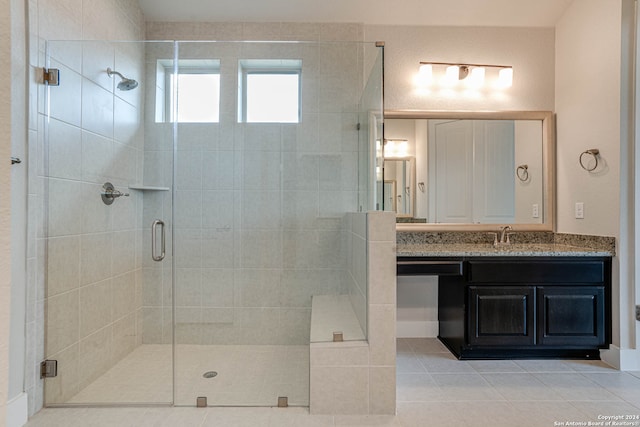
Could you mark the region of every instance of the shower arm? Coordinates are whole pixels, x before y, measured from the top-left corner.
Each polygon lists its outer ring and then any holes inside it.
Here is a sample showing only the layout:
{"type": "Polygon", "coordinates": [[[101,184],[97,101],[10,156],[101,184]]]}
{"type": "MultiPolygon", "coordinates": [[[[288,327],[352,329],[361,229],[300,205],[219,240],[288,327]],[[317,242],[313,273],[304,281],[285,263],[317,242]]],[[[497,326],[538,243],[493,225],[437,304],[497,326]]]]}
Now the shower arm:
{"type": "Polygon", "coordinates": [[[120,72],[110,69],[112,68],[107,68],[107,73],[109,76],[110,77],[115,74],[119,76],[121,79],[126,80],[126,79],[120,72]]]}

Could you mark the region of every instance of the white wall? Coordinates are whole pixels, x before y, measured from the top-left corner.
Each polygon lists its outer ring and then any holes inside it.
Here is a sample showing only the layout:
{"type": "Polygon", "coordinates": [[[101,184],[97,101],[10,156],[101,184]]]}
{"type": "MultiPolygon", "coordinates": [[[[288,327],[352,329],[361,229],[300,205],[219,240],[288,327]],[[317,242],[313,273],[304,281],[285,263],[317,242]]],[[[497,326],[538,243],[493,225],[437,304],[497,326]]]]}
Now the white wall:
{"type": "Polygon", "coordinates": [[[24,162],[11,166],[11,311],[9,365],[9,373],[7,419],[7,426],[22,425],[26,420],[27,396],[24,392],[24,376],[26,349],[25,322],[26,310],[26,270],[27,182],[26,141],[27,123],[26,70],[24,65],[26,61],[26,34],[25,3],[19,0],[11,0],[11,54],[12,58],[11,71],[11,112],[12,116],[11,143],[11,154],[24,162]]]}
{"type": "Polygon", "coordinates": [[[459,110],[554,110],[554,28],[443,27],[367,25],[365,29],[365,40],[385,41],[385,109],[459,110]],[[502,91],[487,89],[473,96],[447,92],[436,89],[429,91],[419,90],[414,84],[420,61],[476,63],[487,64],[512,65],[514,70],[513,87],[502,91]]]}
{"type": "Polygon", "coordinates": [[[540,121],[516,121],[515,126],[515,151],[514,155],[516,168],[520,165],[528,165],[527,171],[528,177],[526,180],[515,179],[515,204],[516,210],[515,223],[541,223],[543,219],[543,211],[542,207],[543,197],[543,186],[542,182],[543,176],[543,161],[542,150],[539,142],[542,140],[542,127],[540,121]],[[532,214],[533,208],[533,204],[538,204],[539,218],[534,218],[532,214]]]}
{"type": "Polygon", "coordinates": [[[633,237],[633,185],[634,165],[632,160],[633,146],[630,130],[633,126],[630,118],[633,87],[631,82],[634,0],[586,0],[573,2],[557,24],[556,77],[556,101],[558,142],[557,157],[557,180],[558,232],[568,233],[604,235],[617,237],[617,254],[613,266],[613,347],[603,356],[622,369],[639,369],[640,360],[635,339],[637,324],[634,319],[634,290],[633,273],[635,266],[633,237]],[[582,169],[578,162],[579,154],[589,148],[599,148],[601,167],[590,173],[582,169]],[[574,204],[579,201],[584,203],[584,219],[574,219],[574,204]]]}
{"type": "Polygon", "coordinates": [[[557,24],[556,33],[556,87],[557,143],[557,232],[567,233],[619,236],[619,190],[620,114],[621,0],[582,0],[573,2],[557,24]],[[590,174],[581,168],[578,161],[580,153],[590,148],[599,148],[602,166],[590,174]],[[584,202],[584,219],[574,219],[575,202],[584,202]]]}
{"type": "MultiPolygon", "coordinates": [[[[0,144],[0,158],[7,160],[0,169],[0,307],[0,425],[5,423],[8,395],[8,380],[9,368],[8,364],[9,346],[9,337],[11,280],[10,265],[11,254],[10,247],[10,197],[10,172],[8,159],[11,155],[11,79],[0,79],[0,91],[3,101],[0,105],[0,134],[2,138],[0,144]]],[[[11,70],[11,29],[10,0],[0,0],[0,70],[11,70]]]]}

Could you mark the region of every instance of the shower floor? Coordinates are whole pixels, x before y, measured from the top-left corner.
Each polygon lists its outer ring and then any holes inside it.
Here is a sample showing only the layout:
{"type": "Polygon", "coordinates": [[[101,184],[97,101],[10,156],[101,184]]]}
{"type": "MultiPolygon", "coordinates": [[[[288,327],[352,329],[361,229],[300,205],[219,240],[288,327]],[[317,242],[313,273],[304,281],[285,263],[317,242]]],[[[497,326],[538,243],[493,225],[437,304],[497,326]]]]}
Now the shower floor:
{"type": "MultiPolygon", "coordinates": [[[[195,406],[197,397],[206,396],[209,406],[276,406],[278,396],[287,396],[289,406],[309,406],[309,346],[227,345],[177,345],[175,351],[175,380],[176,388],[175,405],[195,406]],[[209,371],[218,372],[214,378],[204,378],[203,374],[209,371]]],[[[79,404],[114,403],[172,403],[172,347],[168,345],[141,345],[109,370],[70,399],[67,403],[79,404]]]]}

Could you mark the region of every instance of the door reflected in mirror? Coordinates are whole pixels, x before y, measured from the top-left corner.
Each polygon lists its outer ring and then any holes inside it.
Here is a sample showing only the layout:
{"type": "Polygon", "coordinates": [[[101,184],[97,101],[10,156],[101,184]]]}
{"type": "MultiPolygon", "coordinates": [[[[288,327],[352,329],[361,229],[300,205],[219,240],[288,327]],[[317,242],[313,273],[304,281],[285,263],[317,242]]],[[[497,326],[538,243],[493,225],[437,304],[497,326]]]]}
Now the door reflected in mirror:
{"type": "Polygon", "coordinates": [[[415,172],[415,158],[411,157],[397,158],[389,158],[385,157],[383,164],[384,190],[383,190],[384,210],[397,212],[397,218],[413,218],[416,197],[415,172]]]}

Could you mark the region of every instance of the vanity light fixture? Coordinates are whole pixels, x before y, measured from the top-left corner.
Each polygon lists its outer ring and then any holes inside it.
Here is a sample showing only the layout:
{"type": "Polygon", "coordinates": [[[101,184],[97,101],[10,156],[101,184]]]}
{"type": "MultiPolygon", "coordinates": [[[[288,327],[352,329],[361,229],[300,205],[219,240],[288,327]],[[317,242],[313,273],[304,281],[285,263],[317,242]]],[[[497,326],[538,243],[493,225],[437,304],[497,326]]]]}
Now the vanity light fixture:
{"type": "Polygon", "coordinates": [[[404,157],[408,156],[408,140],[404,139],[384,139],[384,158],[393,158],[404,157]]]}
{"type": "Polygon", "coordinates": [[[513,67],[508,65],[474,64],[446,63],[447,62],[420,62],[418,77],[419,84],[428,85],[434,81],[435,68],[444,69],[444,76],[440,82],[445,86],[453,86],[463,80],[467,87],[478,89],[484,85],[487,69],[497,69],[496,86],[500,88],[506,88],[512,86],[513,80],[513,67]]]}

